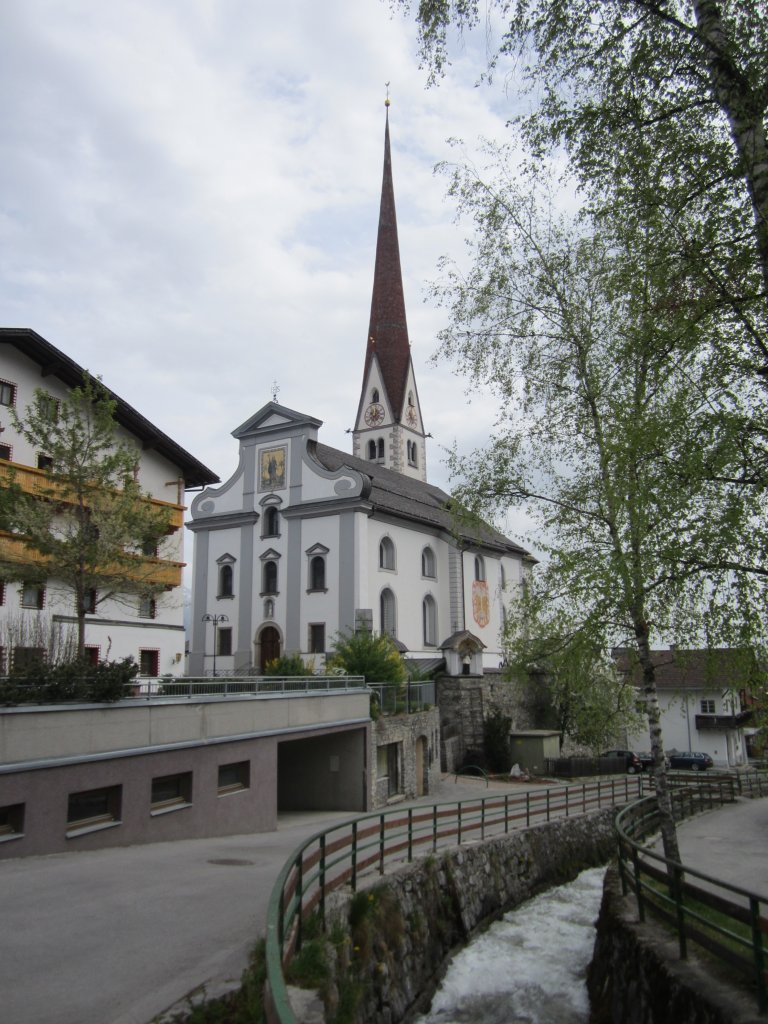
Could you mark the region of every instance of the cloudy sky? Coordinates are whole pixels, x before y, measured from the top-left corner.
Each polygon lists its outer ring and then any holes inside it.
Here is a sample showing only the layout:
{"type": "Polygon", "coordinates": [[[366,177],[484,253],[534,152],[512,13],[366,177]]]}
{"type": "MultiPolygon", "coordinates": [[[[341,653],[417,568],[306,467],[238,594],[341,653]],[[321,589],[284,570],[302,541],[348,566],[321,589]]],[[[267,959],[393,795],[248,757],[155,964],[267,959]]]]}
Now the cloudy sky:
{"type": "Polygon", "coordinates": [[[415,27],[379,0],[285,0],[282,4],[234,0],[0,0],[0,324],[33,329],[87,368],[225,480],[237,465],[237,446],[229,433],[269,400],[276,381],[281,403],[324,420],[320,440],[348,451],[361,382],[369,313],[383,153],[385,82],[390,82],[390,122],[400,242],[412,349],[426,427],[435,436],[427,455],[431,482],[448,486],[441,445],[468,451],[484,442],[493,419],[493,404],[477,394],[469,404],[463,383],[448,366],[429,363],[445,314],[423,300],[441,254],[461,255],[463,236],[433,165],[452,156],[448,138],[503,137],[512,102],[501,86],[475,86],[482,58],[471,42],[459,48],[450,75],[432,90],[418,64],[415,27]]]}

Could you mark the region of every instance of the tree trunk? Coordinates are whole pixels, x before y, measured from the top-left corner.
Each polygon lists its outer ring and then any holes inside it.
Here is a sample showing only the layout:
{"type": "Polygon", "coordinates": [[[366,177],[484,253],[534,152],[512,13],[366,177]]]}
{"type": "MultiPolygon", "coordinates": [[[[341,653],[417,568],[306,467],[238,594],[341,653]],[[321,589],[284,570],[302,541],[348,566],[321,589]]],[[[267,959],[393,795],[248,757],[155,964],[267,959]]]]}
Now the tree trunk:
{"type": "Polygon", "coordinates": [[[642,670],[652,752],[654,761],[653,772],[664,854],[667,859],[680,863],[680,856],[670,791],[664,757],[661,719],[655,680],[655,669],[650,652],[647,623],[642,622],[635,625],[638,655],[642,670]]]}

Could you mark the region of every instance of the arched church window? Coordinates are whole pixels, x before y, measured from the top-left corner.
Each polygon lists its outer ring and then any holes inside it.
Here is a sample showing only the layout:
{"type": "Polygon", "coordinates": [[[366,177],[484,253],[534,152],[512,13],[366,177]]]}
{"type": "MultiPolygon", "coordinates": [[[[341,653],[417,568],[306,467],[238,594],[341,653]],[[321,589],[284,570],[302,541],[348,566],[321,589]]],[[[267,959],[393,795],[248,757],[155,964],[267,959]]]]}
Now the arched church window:
{"type": "Polygon", "coordinates": [[[437,612],[435,600],[431,595],[426,595],[423,601],[423,636],[425,646],[436,646],[437,642],[437,612]]]}
{"type": "Polygon", "coordinates": [[[376,441],[372,439],[368,441],[368,459],[372,461],[376,459],[376,441]]]}
{"type": "Polygon", "coordinates": [[[272,537],[279,536],[279,514],[277,508],[271,506],[266,509],[264,516],[264,537],[272,537]]]}
{"type": "Polygon", "coordinates": [[[409,464],[413,466],[417,466],[417,446],[415,441],[407,441],[407,455],[409,464]]]}
{"type": "Polygon", "coordinates": [[[233,569],[231,564],[225,564],[219,567],[219,580],[218,597],[233,597],[233,569]]]}
{"type": "Polygon", "coordinates": [[[371,403],[378,403],[380,400],[379,392],[377,388],[373,388],[371,394],[371,403]]]}
{"type": "Polygon", "coordinates": [[[422,576],[429,578],[436,578],[436,561],[434,553],[430,546],[426,546],[422,552],[422,576]]]}
{"type": "Polygon", "coordinates": [[[310,562],[310,590],[325,590],[325,560],[322,555],[313,556],[310,562]]]}
{"type": "Polygon", "coordinates": [[[381,633],[392,637],[396,637],[396,606],[394,594],[388,587],[381,592],[380,601],[380,621],[381,633]]]}
{"type": "Polygon", "coordinates": [[[262,592],[265,594],[277,594],[277,561],[269,560],[263,564],[263,585],[262,592]]]}
{"type": "Polygon", "coordinates": [[[414,401],[413,392],[409,390],[407,402],[410,407],[414,407],[414,401]]]}
{"type": "Polygon", "coordinates": [[[377,454],[379,459],[383,459],[385,456],[385,443],[383,438],[379,438],[377,444],[377,454]]]}
{"type": "Polygon", "coordinates": [[[383,537],[379,546],[379,568],[387,570],[395,570],[395,548],[392,540],[388,537],[383,537]]]}
{"type": "Polygon", "coordinates": [[[486,573],[484,560],[481,555],[476,555],[474,561],[474,577],[476,581],[486,581],[486,573]]]}

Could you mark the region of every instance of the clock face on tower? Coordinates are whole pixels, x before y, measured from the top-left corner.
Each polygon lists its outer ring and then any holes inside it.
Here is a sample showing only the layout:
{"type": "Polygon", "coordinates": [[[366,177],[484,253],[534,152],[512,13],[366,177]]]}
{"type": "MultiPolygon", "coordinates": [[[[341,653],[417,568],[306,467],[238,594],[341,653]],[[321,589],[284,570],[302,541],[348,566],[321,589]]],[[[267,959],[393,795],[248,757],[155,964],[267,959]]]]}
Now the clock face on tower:
{"type": "Polygon", "coordinates": [[[372,403],[367,408],[364,416],[366,424],[370,426],[375,426],[381,423],[384,419],[385,414],[383,406],[378,403],[372,403]]]}
{"type": "Polygon", "coordinates": [[[408,424],[413,426],[416,424],[417,418],[415,410],[412,406],[409,406],[406,413],[406,417],[408,424]]]}

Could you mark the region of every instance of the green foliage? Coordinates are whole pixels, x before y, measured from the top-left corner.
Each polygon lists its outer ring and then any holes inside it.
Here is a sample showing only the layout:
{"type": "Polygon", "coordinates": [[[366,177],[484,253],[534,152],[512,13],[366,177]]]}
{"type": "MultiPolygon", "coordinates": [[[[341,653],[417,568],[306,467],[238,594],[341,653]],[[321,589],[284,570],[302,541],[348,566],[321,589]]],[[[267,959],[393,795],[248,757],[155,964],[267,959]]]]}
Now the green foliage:
{"type": "Polygon", "coordinates": [[[175,1012],[171,1020],[173,1024],[265,1024],[266,1018],[263,1002],[264,987],[266,979],[266,963],[265,940],[261,938],[254,948],[249,959],[249,963],[242,975],[240,989],[222,998],[191,1005],[188,1010],[175,1012]]]}
{"type": "Polygon", "coordinates": [[[42,703],[58,703],[70,701],[105,702],[114,702],[128,695],[130,685],[138,673],[138,665],[130,657],[114,662],[100,662],[95,665],[86,660],[77,660],[53,665],[43,661],[28,665],[22,671],[14,672],[0,687],[0,699],[6,702],[21,703],[29,702],[42,703]]]}
{"type": "Polygon", "coordinates": [[[387,635],[364,631],[355,632],[348,630],[337,635],[332,644],[332,653],[327,662],[327,669],[331,671],[340,668],[345,670],[348,674],[364,676],[367,683],[403,683],[406,679],[406,673],[403,661],[391,637],[387,635]]]}
{"type": "Polygon", "coordinates": [[[39,582],[51,579],[63,584],[71,591],[78,632],[78,652],[83,652],[85,617],[91,593],[95,590],[97,603],[127,593],[147,595],[163,588],[153,581],[154,564],[140,555],[144,545],[156,546],[169,531],[169,511],[150,504],[136,481],[140,453],[135,445],[119,440],[114,415],[116,403],[100,382],[86,375],[82,385],[71,390],[66,399],[54,406],[49,395],[40,388],[22,416],[10,409],[16,427],[35,450],[43,452],[53,461],[50,469],[40,478],[35,495],[22,493],[12,473],[1,487],[13,489],[13,502],[9,508],[6,494],[0,502],[0,511],[6,528],[20,535],[33,557],[27,564],[10,563],[1,567],[5,578],[39,582]]]}
{"type": "Polygon", "coordinates": [[[512,766],[512,756],[509,738],[512,721],[510,717],[503,714],[499,708],[494,708],[490,714],[486,717],[483,724],[484,740],[484,749],[488,770],[493,773],[500,774],[505,774],[509,772],[512,766]]]}
{"type": "Polygon", "coordinates": [[[313,665],[305,662],[299,653],[292,654],[283,654],[267,663],[265,667],[265,675],[270,676],[305,676],[312,675],[314,670],[313,665]]]}

